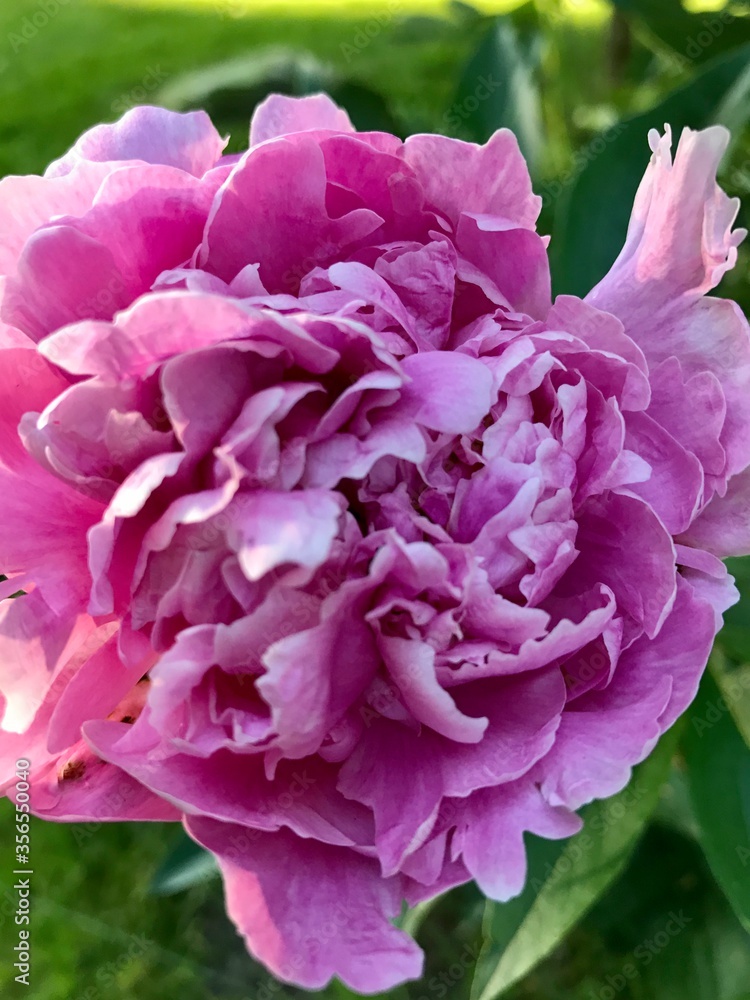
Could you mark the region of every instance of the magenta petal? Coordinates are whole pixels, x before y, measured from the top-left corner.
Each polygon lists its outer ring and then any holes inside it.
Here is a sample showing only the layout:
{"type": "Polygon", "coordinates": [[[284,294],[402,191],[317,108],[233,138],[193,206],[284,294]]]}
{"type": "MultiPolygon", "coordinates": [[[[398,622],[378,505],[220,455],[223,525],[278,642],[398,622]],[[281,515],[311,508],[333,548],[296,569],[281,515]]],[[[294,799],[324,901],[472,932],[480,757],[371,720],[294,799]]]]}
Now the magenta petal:
{"type": "Polygon", "coordinates": [[[116,767],[104,763],[86,754],[84,747],[79,747],[80,753],[73,756],[69,762],[76,768],[85,763],[84,775],[69,779],[63,778],[65,763],[49,771],[46,782],[40,782],[35,785],[33,798],[35,814],[43,818],[60,822],[95,823],[114,821],[153,821],[164,822],[180,820],[181,814],[174,806],[149,792],[144,786],[116,767]]]}
{"type": "Polygon", "coordinates": [[[40,227],[56,216],[79,216],[88,210],[100,186],[111,170],[110,165],[81,163],[64,177],[54,178],[9,176],[0,180],[0,212],[4,221],[0,238],[0,274],[12,274],[26,240],[40,227]]]}
{"type": "Polygon", "coordinates": [[[156,107],[143,106],[131,109],[115,124],[96,126],[84,134],[67,154],[50,165],[46,173],[47,178],[68,175],[81,162],[95,162],[141,160],[147,163],[173,166],[199,177],[217,164],[225,144],[204,111],[198,111],[181,114],[156,107]]]}
{"type": "Polygon", "coordinates": [[[224,877],[228,912],[253,954],[267,965],[278,978],[312,989],[323,989],[335,975],[356,992],[378,993],[406,980],[420,978],[422,966],[422,953],[414,942],[389,922],[400,910],[398,880],[382,880],[375,863],[352,852],[297,838],[287,833],[250,835],[241,827],[192,817],[185,826],[195,839],[216,854],[224,877]]]}
{"type": "Polygon", "coordinates": [[[537,319],[546,319],[551,307],[551,282],[545,241],[532,230],[509,225],[507,221],[490,216],[463,212],[458,223],[457,236],[457,249],[468,261],[493,279],[496,285],[514,309],[537,319]]]}
{"type": "Polygon", "coordinates": [[[698,512],[703,495],[704,477],[700,462],[696,456],[686,451],[674,438],[646,413],[637,412],[627,415],[625,445],[652,466],[652,473],[647,481],[632,485],[632,490],[647,501],[672,535],[677,535],[688,528],[698,512]]]}
{"type": "Polygon", "coordinates": [[[300,138],[293,143],[285,139],[255,147],[243,157],[218,195],[209,220],[200,255],[201,266],[229,282],[248,264],[260,263],[260,278],[271,292],[295,292],[303,275],[315,267],[328,265],[346,248],[377,230],[384,220],[368,209],[355,209],[337,218],[330,217],[326,204],[326,176],[322,151],[312,139],[300,138]],[[289,179],[283,199],[278,199],[278,177],[282,171],[289,179]]]}
{"type": "Polygon", "coordinates": [[[3,666],[0,690],[6,703],[1,726],[8,731],[21,732],[29,725],[56,675],[86,640],[96,626],[87,615],[58,615],[46,604],[38,590],[24,596],[6,599],[0,603],[0,661],[3,666]]]}
{"type": "Polygon", "coordinates": [[[694,545],[707,549],[715,555],[724,558],[731,555],[750,555],[750,467],[731,479],[727,492],[723,497],[717,496],[712,499],[680,539],[690,545],[694,545]]]}
{"type": "Polygon", "coordinates": [[[533,195],[528,170],[513,133],[502,128],[492,136],[486,145],[480,146],[437,135],[417,135],[409,138],[404,145],[404,159],[415,171],[425,191],[427,199],[440,212],[444,213],[455,226],[463,212],[491,215],[526,228],[533,228],[541,207],[541,198],[533,195]]]}
{"type": "Polygon", "coordinates": [[[453,840],[453,851],[460,856],[481,890],[489,898],[504,902],[519,894],[525,884],[527,865],[523,834],[527,831],[552,840],[569,837],[581,830],[582,822],[576,815],[561,807],[552,807],[547,803],[536,785],[529,780],[523,779],[496,788],[479,790],[469,796],[460,812],[460,821],[453,840]]]}
{"type": "Polygon", "coordinates": [[[342,132],[355,132],[347,113],[340,108],[324,93],[298,98],[293,98],[273,93],[258,105],[253,115],[250,132],[250,146],[293,133],[314,130],[332,130],[342,132]]]}
{"type": "Polygon", "coordinates": [[[647,320],[647,329],[655,322],[661,309],[684,296],[689,299],[702,295],[716,285],[725,271],[736,262],[737,246],[746,232],[731,229],[739,206],[738,199],[729,199],[716,184],[716,170],[729,141],[728,130],[716,126],[697,132],[686,128],[681,135],[673,162],[670,150],[672,138],[670,128],[661,138],[654,129],[649,136],[653,156],[636,196],[625,246],[609,273],[589,295],[588,301],[620,317],[629,329],[636,329],[641,319],[647,320]]]}
{"type": "Polygon", "coordinates": [[[324,562],[337,531],[343,505],[341,497],[324,491],[307,490],[303,493],[289,494],[268,491],[252,494],[242,494],[233,505],[237,523],[232,535],[237,538],[236,547],[232,537],[229,544],[236,548],[241,566],[248,579],[254,581],[279,566],[288,563],[314,568],[324,562]]]}
{"type": "Polygon", "coordinates": [[[476,743],[480,741],[488,725],[488,719],[466,716],[459,710],[450,694],[440,686],[435,671],[435,652],[429,645],[393,637],[381,637],[380,646],[388,669],[407,707],[418,720],[444,736],[457,742],[476,743]]]}
{"type": "Polygon", "coordinates": [[[404,361],[403,368],[410,380],[400,392],[405,412],[410,414],[415,421],[430,429],[452,433],[468,433],[474,429],[489,409],[492,402],[492,377],[488,368],[480,362],[464,354],[434,351],[413,355],[404,361]]]}

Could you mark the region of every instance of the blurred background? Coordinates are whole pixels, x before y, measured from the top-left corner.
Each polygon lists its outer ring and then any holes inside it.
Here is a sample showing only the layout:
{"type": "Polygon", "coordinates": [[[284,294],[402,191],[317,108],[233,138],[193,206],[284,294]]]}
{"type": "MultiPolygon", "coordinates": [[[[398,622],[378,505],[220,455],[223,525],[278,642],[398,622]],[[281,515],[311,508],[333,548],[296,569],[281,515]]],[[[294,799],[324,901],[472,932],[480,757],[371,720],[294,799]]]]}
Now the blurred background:
{"type": "MultiPolygon", "coordinates": [[[[430,130],[482,142],[500,125],[515,129],[544,203],[541,230],[552,235],[551,254],[556,291],[583,294],[607,271],[622,244],[633,195],[648,160],[647,131],[670,121],[674,132],[721,121],[734,135],[720,181],[728,191],[745,199],[740,225],[750,220],[750,3],[704,0],[562,0],[446,2],[427,0],[3,0],[0,9],[0,174],[40,172],[87,128],[143,103],[208,110],[235,150],[246,147],[249,114],[269,91],[302,94],[326,90],[348,110],[356,126],[401,134],[430,130]]],[[[530,882],[522,897],[505,907],[487,903],[469,886],[402,918],[426,948],[429,962],[424,980],[389,994],[397,1000],[717,1000],[750,999],[750,568],[734,560],[744,598],[731,612],[697,703],[620,796],[587,810],[587,830],[565,846],[529,840],[530,882]]],[[[33,986],[17,986],[7,953],[0,959],[0,994],[48,1000],[172,1000],[276,1000],[306,995],[275,982],[249,958],[226,917],[216,872],[174,826],[48,825],[33,821],[33,986]]],[[[719,291],[750,309],[747,248],[719,291]]],[[[12,814],[6,801],[0,803],[0,872],[11,871],[12,814]]],[[[12,941],[12,894],[5,880],[0,898],[0,940],[12,941]]],[[[353,995],[336,983],[322,995],[333,1000],[353,995]]]]}

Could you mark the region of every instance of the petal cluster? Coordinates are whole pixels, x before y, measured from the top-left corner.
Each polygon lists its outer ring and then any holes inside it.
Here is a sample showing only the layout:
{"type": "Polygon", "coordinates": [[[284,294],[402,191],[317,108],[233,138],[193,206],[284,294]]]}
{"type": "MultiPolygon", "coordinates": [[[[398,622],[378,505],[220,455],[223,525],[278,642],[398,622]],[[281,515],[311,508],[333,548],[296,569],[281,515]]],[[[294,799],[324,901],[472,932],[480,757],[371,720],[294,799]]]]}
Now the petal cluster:
{"type": "Polygon", "coordinates": [[[37,815],[60,821],[182,819],[190,835],[216,855],[224,877],[228,911],[253,954],[281,979],[319,989],[335,975],[359,992],[378,992],[421,974],[421,950],[392,922],[401,909],[471,879],[497,901],[519,893],[527,876],[523,833],[562,839],[579,829],[578,806],[615,792],[691,701],[734,586],[719,558],[750,551],[750,336],[736,304],[706,294],[737,259],[736,205],[717,187],[714,174],[728,137],[721,128],[683,134],[672,161],[670,134],[651,136],[653,155],[636,200],[625,247],[609,274],[585,299],[551,295],[546,242],[534,228],[540,207],[513,134],[503,129],[481,147],[438,136],[356,133],[345,113],[322,95],[298,100],[271,96],[254,114],[248,152],[229,158],[207,116],[140,108],[89,132],[42,176],[0,181],[0,482],[6,499],[0,533],[0,735],[1,787],[8,788],[19,755],[32,760],[32,804],[37,815]]]}

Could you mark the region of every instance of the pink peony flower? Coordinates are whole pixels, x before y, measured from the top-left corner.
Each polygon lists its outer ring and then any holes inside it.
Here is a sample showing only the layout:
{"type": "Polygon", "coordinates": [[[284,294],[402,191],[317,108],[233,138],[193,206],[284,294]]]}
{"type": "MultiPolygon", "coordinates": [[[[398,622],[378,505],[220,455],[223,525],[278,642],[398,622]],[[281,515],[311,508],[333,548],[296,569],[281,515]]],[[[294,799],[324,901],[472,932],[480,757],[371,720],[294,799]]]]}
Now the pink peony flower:
{"type": "Polygon", "coordinates": [[[577,807],[617,791],[694,697],[715,634],[736,592],[719,557],[750,551],[750,337],[735,303],[705,295],[737,259],[736,204],[717,187],[714,174],[728,137],[722,128],[683,133],[673,162],[670,134],[651,136],[652,159],[637,196],[625,247],[609,274],[585,299],[551,296],[545,239],[534,231],[540,205],[512,133],[502,129],[483,148],[435,135],[356,134],[344,112],[322,97],[267,99],[253,119],[248,153],[229,158],[207,116],[140,108],[89,132],[42,177],[9,177],[0,184],[1,569],[7,574],[0,613],[1,777],[7,790],[19,756],[32,761],[32,811],[58,821],[183,819],[190,835],[216,855],[224,876],[228,910],[254,956],[282,979],[316,989],[336,975],[358,992],[376,992],[421,974],[421,950],[391,922],[401,909],[472,878],[492,899],[507,900],[525,884],[524,831],[560,839],[578,830],[577,807]]]}

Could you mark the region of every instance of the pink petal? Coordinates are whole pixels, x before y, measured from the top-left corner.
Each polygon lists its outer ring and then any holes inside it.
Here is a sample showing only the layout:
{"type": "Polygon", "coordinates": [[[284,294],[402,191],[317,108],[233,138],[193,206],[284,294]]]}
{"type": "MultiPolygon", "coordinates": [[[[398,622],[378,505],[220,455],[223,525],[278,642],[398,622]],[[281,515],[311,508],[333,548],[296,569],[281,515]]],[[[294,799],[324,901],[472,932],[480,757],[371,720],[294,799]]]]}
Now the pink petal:
{"type": "Polygon", "coordinates": [[[282,833],[257,835],[249,838],[244,828],[198,818],[187,820],[186,829],[201,844],[216,853],[224,877],[228,912],[252,953],[279,978],[312,989],[323,989],[335,975],[356,992],[382,992],[403,981],[420,978],[422,967],[421,949],[405,934],[390,924],[401,908],[398,881],[382,879],[375,863],[354,853],[282,833]]]}
{"type": "Polygon", "coordinates": [[[66,154],[48,167],[45,177],[58,177],[70,174],[79,163],[136,160],[175,167],[199,177],[217,164],[226,143],[219,135],[205,112],[197,111],[182,114],[157,107],[142,106],[131,109],[116,123],[98,125],[86,132],[66,154]]]}
{"type": "Polygon", "coordinates": [[[293,98],[273,93],[257,106],[253,115],[250,132],[250,146],[293,133],[315,130],[331,130],[339,132],[355,132],[354,128],[346,112],[340,108],[324,93],[297,98],[293,98]]]}

